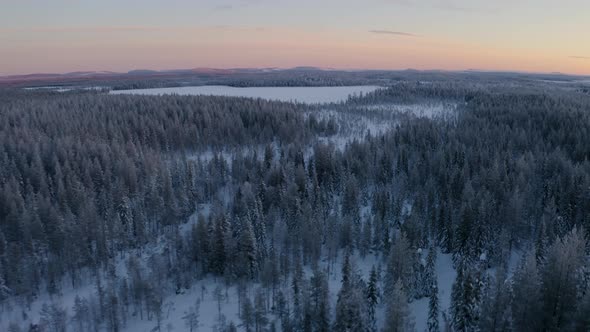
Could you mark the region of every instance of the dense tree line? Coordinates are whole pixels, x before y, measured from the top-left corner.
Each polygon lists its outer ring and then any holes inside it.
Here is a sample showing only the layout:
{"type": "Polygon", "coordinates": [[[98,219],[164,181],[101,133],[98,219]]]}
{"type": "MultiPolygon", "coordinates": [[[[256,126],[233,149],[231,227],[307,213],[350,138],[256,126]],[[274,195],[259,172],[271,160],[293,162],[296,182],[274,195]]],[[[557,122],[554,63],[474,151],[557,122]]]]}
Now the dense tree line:
{"type": "MultiPolygon", "coordinates": [[[[44,279],[50,292],[58,291],[58,279],[67,274],[75,285],[81,267],[95,266],[96,295],[79,303],[69,315],[113,331],[120,329],[127,315],[142,315],[160,325],[166,291],[182,292],[196,280],[212,274],[242,289],[254,282],[260,285],[255,294],[240,290],[240,322],[227,322],[219,309],[219,329],[266,330],[280,324],[282,331],[412,331],[415,325],[408,302],[427,297],[429,304],[428,330],[479,331],[573,331],[587,329],[590,306],[590,270],[587,241],[590,222],[590,99],[572,91],[545,92],[542,88],[488,89],[454,83],[432,84],[402,84],[349,102],[343,109],[374,101],[403,103],[431,99],[453,100],[461,105],[452,119],[400,117],[391,131],[351,142],[344,149],[312,140],[329,126],[296,110],[294,105],[241,99],[200,97],[118,97],[95,95],[46,96],[12,100],[2,105],[2,191],[0,195],[2,284],[9,295],[35,298],[44,279]],[[264,153],[233,154],[230,161],[218,154],[205,161],[169,158],[170,153],[239,143],[265,145],[264,153]],[[435,265],[438,251],[452,255],[457,277],[452,288],[450,311],[440,312],[435,265]],[[154,241],[159,234],[171,245],[146,261],[133,256],[127,259],[126,275],[117,275],[112,265],[118,252],[154,241]],[[352,253],[382,257],[369,275],[359,274],[352,253]],[[341,280],[334,308],[330,302],[327,275],[338,269],[341,280]],[[194,211],[196,204],[207,204],[186,234],[174,227],[194,211]],[[510,254],[514,251],[525,252],[514,274],[508,273],[510,254]],[[384,326],[377,326],[376,309],[386,311],[384,326]]],[[[58,326],[64,308],[47,306],[47,326],[58,326]]],[[[198,304],[186,316],[187,326],[193,326],[198,314],[198,304]]],[[[213,295],[221,302],[226,294],[218,288],[213,295]]]]}
{"type": "Polygon", "coordinates": [[[81,267],[103,263],[114,256],[118,250],[143,244],[164,225],[176,224],[191,214],[200,196],[206,195],[206,182],[223,182],[229,170],[228,165],[200,165],[175,156],[178,151],[187,154],[223,147],[256,145],[265,142],[305,142],[310,136],[328,128],[328,121],[305,118],[296,105],[244,99],[188,97],[141,98],[95,94],[3,93],[0,109],[0,248],[3,282],[14,295],[38,295],[41,280],[49,280],[49,288],[54,291],[55,283],[67,270],[77,284],[77,270],[81,267]],[[196,176],[205,167],[211,170],[210,178],[196,176]]]}

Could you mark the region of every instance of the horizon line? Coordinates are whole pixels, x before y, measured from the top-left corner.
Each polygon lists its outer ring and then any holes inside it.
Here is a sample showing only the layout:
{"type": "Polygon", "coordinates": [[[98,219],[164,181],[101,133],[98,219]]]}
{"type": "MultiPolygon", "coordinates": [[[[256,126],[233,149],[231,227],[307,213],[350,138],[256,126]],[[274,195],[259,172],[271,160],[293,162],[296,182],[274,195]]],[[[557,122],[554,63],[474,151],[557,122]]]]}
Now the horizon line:
{"type": "Polygon", "coordinates": [[[1,79],[15,78],[40,75],[46,75],[63,76],[79,74],[100,75],[131,75],[135,72],[148,71],[163,74],[171,72],[206,70],[217,70],[221,71],[238,70],[272,70],[281,71],[297,69],[311,69],[321,71],[337,71],[348,72],[371,71],[397,72],[404,71],[431,72],[464,73],[474,72],[485,73],[506,73],[521,74],[544,75],[556,75],[582,77],[590,77],[590,74],[580,74],[555,71],[526,71],[514,69],[479,69],[475,68],[455,69],[439,69],[435,68],[425,69],[418,69],[409,67],[404,68],[342,68],[327,67],[304,65],[299,66],[285,67],[205,67],[180,68],[160,69],[140,68],[130,69],[126,71],[100,70],[86,70],[55,72],[34,72],[11,74],[0,74],[1,79]]]}

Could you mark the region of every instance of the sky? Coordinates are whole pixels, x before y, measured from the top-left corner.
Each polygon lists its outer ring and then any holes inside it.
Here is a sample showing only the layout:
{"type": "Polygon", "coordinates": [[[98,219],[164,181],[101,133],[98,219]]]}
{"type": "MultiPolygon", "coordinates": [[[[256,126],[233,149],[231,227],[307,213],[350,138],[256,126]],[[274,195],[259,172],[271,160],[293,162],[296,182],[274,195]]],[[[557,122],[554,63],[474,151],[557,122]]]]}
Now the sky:
{"type": "Polygon", "coordinates": [[[312,66],[341,69],[393,69],[488,70],[566,73],[590,76],[590,0],[191,0],[0,0],[0,75],[36,73],[62,73],[78,71],[109,71],[124,72],[136,69],[243,68],[312,66]]]}

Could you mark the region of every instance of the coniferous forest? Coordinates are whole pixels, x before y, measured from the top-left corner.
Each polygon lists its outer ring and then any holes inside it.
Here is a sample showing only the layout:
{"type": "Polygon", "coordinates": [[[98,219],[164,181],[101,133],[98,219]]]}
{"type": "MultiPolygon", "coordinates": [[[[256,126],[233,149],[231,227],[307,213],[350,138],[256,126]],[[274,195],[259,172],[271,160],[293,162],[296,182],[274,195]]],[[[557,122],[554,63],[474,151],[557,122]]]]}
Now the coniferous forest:
{"type": "Polygon", "coordinates": [[[95,90],[56,91],[9,89],[0,90],[0,331],[29,331],[366,331],[590,331],[590,95],[584,89],[525,80],[508,83],[475,79],[394,82],[374,92],[350,97],[345,103],[310,104],[215,96],[159,96],[115,95],[95,90]]]}

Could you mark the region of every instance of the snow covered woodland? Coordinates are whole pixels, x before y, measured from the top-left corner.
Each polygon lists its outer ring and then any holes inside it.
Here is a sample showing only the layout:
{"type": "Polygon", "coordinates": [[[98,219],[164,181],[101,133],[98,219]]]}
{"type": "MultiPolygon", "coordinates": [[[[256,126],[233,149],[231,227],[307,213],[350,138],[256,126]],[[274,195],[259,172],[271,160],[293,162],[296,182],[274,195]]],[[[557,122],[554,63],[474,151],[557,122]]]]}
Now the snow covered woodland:
{"type": "Polygon", "coordinates": [[[441,79],[433,82],[403,82],[338,103],[313,105],[235,97],[111,95],[102,91],[46,91],[0,90],[0,330],[12,332],[114,331],[400,331],[590,331],[590,96],[587,89],[518,81],[503,85],[495,81],[441,79]]]}

